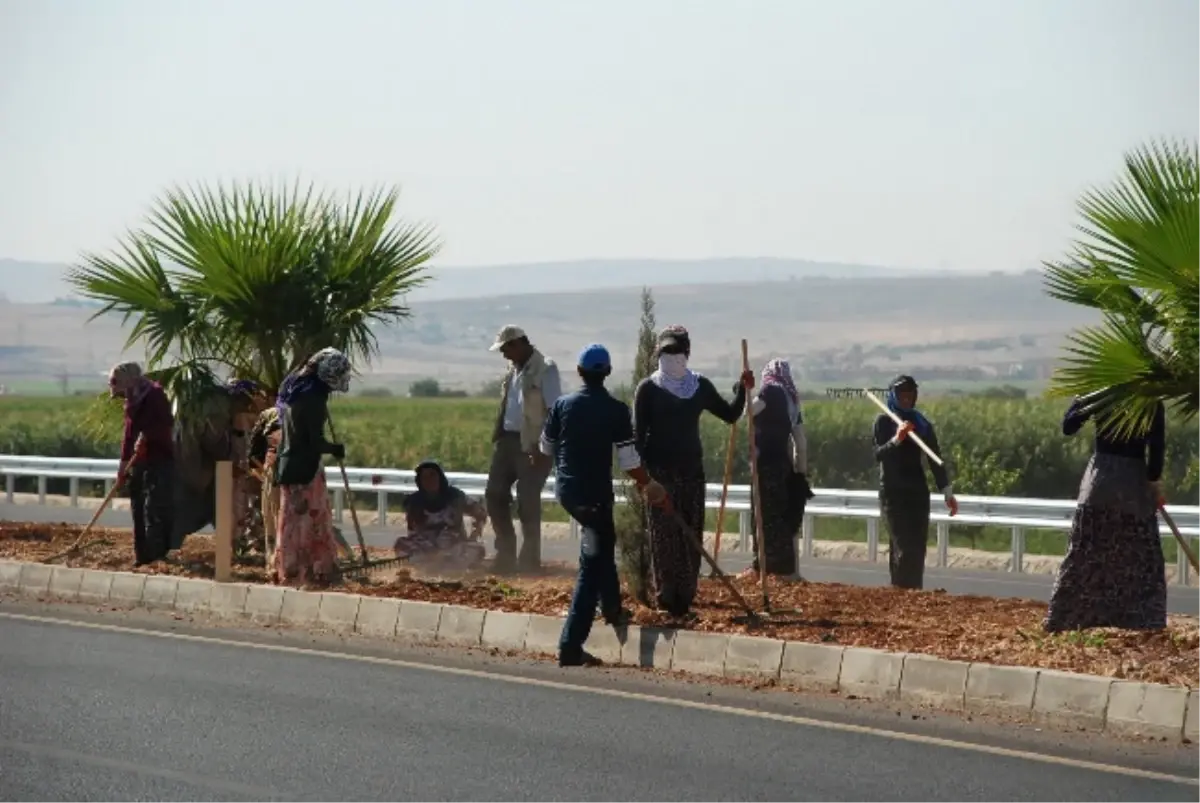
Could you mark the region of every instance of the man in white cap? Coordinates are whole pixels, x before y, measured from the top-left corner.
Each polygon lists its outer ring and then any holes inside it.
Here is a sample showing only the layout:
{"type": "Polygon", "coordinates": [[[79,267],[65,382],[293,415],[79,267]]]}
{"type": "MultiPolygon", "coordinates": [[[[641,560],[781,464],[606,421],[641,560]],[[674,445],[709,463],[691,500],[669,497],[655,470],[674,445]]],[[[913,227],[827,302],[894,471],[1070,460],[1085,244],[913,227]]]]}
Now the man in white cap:
{"type": "Polygon", "coordinates": [[[493,434],[493,453],[485,493],[486,506],[496,537],[495,546],[497,553],[494,570],[501,573],[518,571],[536,573],[541,569],[541,497],[550,468],[550,461],[540,452],[539,441],[547,413],[561,394],[561,381],[556,364],[542,355],[530,342],[522,328],[507,324],[498,333],[490,350],[499,352],[511,363],[502,385],[502,394],[493,434]],[[516,484],[517,511],[522,531],[522,545],[518,560],[510,494],[516,484]]]}

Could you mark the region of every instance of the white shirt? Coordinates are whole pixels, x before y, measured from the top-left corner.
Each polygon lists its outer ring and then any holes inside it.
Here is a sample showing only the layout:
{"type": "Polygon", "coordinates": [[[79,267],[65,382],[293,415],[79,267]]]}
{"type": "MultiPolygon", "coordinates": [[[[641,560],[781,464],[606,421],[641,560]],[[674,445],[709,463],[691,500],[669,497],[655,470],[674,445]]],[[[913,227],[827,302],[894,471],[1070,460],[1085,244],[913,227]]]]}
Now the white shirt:
{"type": "MultiPolygon", "coordinates": [[[[521,381],[523,370],[519,370],[514,372],[510,381],[503,421],[503,429],[508,432],[520,432],[522,428],[523,416],[523,387],[521,381]]],[[[553,364],[547,364],[543,375],[542,392],[547,412],[561,395],[561,384],[557,366],[553,364]]]]}

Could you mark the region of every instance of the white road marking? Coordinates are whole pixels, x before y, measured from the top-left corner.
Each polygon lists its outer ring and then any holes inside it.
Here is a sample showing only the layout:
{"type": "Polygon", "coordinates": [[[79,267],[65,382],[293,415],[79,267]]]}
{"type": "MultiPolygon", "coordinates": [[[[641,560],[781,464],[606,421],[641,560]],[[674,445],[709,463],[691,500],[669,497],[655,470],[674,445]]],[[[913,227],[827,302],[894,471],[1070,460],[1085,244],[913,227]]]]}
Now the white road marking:
{"type": "Polygon", "coordinates": [[[806,727],[865,735],[881,738],[960,750],[1190,786],[1200,786],[1200,779],[1108,764],[925,735],[777,713],[757,711],[725,705],[687,700],[616,689],[586,686],[556,681],[381,657],[360,655],[286,645],[260,643],[73,620],[51,617],[0,612],[0,618],[110,632],[307,656],[425,671],[500,682],[603,696],[699,710],[741,717],[762,719],[806,727]]]}

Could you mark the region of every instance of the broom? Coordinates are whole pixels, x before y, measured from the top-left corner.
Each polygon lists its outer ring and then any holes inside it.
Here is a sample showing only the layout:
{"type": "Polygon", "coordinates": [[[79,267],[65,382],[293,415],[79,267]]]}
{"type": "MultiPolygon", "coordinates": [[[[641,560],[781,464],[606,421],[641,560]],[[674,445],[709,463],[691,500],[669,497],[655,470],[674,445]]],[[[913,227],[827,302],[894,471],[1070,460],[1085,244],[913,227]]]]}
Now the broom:
{"type": "MultiPolygon", "coordinates": [[[[117,478],[86,526],[73,544],[66,550],[47,559],[47,562],[52,562],[81,550],[81,545],[122,486],[124,481],[130,476],[133,464],[132,458],[130,462],[125,468],[125,473],[117,478]]],[[[139,435],[134,448],[134,454],[136,457],[138,447],[143,440],[143,436],[139,435]]],[[[102,539],[95,542],[87,544],[83,548],[89,547],[102,542],[102,539]]]]}
{"type": "MultiPolygon", "coordinates": [[[[338,459],[337,463],[340,470],[344,490],[360,549],[363,569],[367,568],[369,564],[367,549],[355,508],[346,470],[343,459],[338,459]]],[[[327,416],[330,433],[334,443],[339,442],[337,437],[332,418],[327,416]]]]}
{"type": "Polygon", "coordinates": [[[1200,566],[1195,552],[1184,537],[1171,516],[1167,511],[1165,505],[1159,504],[1158,511],[1168,525],[1183,551],[1184,551],[1193,570],[1200,572],[1200,566]]]}
{"type": "MultiPolygon", "coordinates": [[[[757,467],[753,404],[747,391],[746,407],[749,457],[751,477],[752,504],[754,515],[755,538],[757,543],[757,552],[764,610],[769,612],[770,608],[765,561],[765,545],[763,537],[762,508],[757,467]]],[[[748,344],[744,338],[741,342],[743,372],[749,371],[748,344]]]]}

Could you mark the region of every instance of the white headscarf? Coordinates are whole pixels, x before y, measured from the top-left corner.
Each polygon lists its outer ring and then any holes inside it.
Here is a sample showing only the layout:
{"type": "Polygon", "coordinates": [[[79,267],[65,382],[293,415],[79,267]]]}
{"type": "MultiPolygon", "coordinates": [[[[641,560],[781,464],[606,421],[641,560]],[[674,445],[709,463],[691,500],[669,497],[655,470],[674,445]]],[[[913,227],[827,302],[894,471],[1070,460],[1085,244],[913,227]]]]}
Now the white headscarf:
{"type": "Polygon", "coordinates": [[[652,382],[680,399],[689,399],[698,391],[700,375],[688,368],[688,356],[683,354],[660,354],[658,359],[659,369],[649,376],[652,382]]]}

